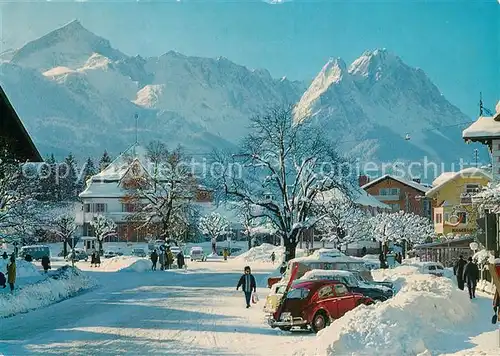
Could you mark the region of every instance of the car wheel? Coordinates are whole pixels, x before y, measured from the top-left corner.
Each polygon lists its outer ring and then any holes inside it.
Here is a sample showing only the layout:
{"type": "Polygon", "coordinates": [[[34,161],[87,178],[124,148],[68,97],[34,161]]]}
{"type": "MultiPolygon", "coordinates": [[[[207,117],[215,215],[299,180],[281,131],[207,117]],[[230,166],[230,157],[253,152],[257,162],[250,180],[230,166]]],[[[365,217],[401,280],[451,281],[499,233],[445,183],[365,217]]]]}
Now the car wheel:
{"type": "Polygon", "coordinates": [[[318,312],[314,317],[311,326],[312,330],[316,333],[328,326],[329,322],[327,315],[323,312],[318,312]]]}

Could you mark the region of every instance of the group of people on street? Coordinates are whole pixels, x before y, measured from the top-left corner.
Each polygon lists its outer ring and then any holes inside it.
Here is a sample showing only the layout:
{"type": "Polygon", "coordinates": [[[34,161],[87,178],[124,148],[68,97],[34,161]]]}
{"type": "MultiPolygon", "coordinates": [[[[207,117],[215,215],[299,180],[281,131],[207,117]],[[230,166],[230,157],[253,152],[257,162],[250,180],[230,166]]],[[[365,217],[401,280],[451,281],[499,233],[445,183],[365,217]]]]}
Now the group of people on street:
{"type": "Polygon", "coordinates": [[[478,265],[473,261],[472,257],[469,257],[467,262],[460,254],[459,259],[455,264],[454,269],[454,274],[457,279],[457,284],[459,289],[463,291],[466,283],[470,298],[471,299],[475,298],[475,292],[478,280],[480,276],[478,265]]]}
{"type": "Polygon", "coordinates": [[[93,251],[91,255],[91,262],[90,267],[100,267],[101,261],[101,256],[99,252],[93,251]]]}
{"type": "MultiPolygon", "coordinates": [[[[6,288],[6,284],[8,283],[10,288],[11,293],[14,291],[16,279],[16,263],[15,254],[13,253],[10,257],[10,259],[7,265],[6,271],[5,275],[1,270],[0,273],[0,286],[2,286],[2,288],[6,288]],[[7,278],[4,276],[7,275],[7,278]]],[[[5,259],[9,258],[6,252],[1,256],[5,259]]]]}
{"type": "MultiPolygon", "coordinates": [[[[166,246],[166,250],[164,252],[160,250],[159,254],[156,249],[151,253],[150,257],[152,264],[152,270],[155,271],[157,270],[157,263],[160,262],[160,270],[172,269],[174,264],[174,256],[170,248],[166,246]]],[[[186,265],[184,255],[182,251],[179,251],[175,257],[177,264],[177,268],[180,269],[184,268],[186,265]]]]}

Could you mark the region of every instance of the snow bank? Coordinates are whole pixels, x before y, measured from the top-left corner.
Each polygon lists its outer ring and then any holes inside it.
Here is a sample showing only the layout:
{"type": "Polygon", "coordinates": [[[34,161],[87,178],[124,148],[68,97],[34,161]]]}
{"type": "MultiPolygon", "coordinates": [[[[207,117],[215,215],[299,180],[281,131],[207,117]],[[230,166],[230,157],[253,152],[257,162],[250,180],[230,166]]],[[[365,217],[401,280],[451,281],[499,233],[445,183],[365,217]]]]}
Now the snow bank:
{"type": "Polygon", "coordinates": [[[151,271],[152,264],[150,260],[146,259],[139,259],[131,264],[130,266],[123,268],[118,271],[122,272],[144,272],[151,271]]]}
{"type": "MultiPolygon", "coordinates": [[[[276,246],[269,244],[265,243],[259,246],[254,247],[238,256],[233,259],[242,262],[271,262],[271,255],[274,251],[276,259],[275,258],[276,263],[281,263],[284,257],[284,251],[285,251],[283,246],[276,246]]],[[[296,251],[296,257],[304,256],[305,252],[304,250],[298,249],[296,251]]]]}
{"type": "MultiPolygon", "coordinates": [[[[16,259],[16,278],[35,277],[40,276],[41,274],[34,264],[21,259],[16,259]]],[[[6,275],[7,266],[9,259],[5,259],[1,258],[0,261],[0,271],[6,275]]]]}
{"type": "Polygon", "coordinates": [[[442,343],[456,331],[469,323],[477,312],[476,307],[469,299],[467,294],[455,287],[450,279],[421,274],[413,267],[402,266],[391,270],[377,271],[378,274],[390,280],[399,281],[401,291],[388,301],[369,306],[361,306],[349,312],[343,317],[337,320],[320,333],[307,353],[311,355],[325,355],[329,356],[338,355],[373,355],[396,356],[430,354],[428,349],[435,351],[445,350],[447,346],[442,343]]]}
{"type": "Polygon", "coordinates": [[[74,296],[80,292],[98,285],[95,281],[87,276],[82,271],[66,266],[56,271],[50,278],[38,283],[28,285],[17,291],[12,294],[8,293],[0,295],[0,318],[3,318],[26,312],[46,306],[74,296]]]}
{"type": "Polygon", "coordinates": [[[100,267],[92,267],[91,270],[101,271],[108,272],[115,272],[126,268],[130,266],[139,260],[142,260],[142,258],[131,256],[117,256],[112,258],[106,259],[101,256],[101,262],[100,267]]]}

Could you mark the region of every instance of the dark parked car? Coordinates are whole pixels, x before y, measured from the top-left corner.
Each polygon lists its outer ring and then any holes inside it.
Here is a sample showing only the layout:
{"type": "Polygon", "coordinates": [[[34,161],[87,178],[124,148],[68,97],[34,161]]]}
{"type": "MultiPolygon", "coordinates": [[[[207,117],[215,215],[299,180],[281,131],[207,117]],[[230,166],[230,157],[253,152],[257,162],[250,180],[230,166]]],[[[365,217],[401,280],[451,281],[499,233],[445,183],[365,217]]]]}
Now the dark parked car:
{"type": "Polygon", "coordinates": [[[342,283],[347,287],[350,292],[362,294],[376,301],[385,301],[393,296],[393,290],[386,286],[363,282],[358,280],[355,276],[353,272],[337,270],[313,270],[306,273],[300,280],[333,280],[342,283]]]}
{"type": "Polygon", "coordinates": [[[294,284],[292,288],[281,301],[275,312],[274,310],[268,320],[269,325],[274,328],[278,327],[283,330],[289,331],[294,327],[298,327],[302,329],[310,329],[316,333],[328,326],[332,321],[341,317],[347,312],[362,304],[368,305],[373,303],[372,299],[361,294],[350,292],[344,284],[335,281],[325,280],[310,280],[294,284]]]}

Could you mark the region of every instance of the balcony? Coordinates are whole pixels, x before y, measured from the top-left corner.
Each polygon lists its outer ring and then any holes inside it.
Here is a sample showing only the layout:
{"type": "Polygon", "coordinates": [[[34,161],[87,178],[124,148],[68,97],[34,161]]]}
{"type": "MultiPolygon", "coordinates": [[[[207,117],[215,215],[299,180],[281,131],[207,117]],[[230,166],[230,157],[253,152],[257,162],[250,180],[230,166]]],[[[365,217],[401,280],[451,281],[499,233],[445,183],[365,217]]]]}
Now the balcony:
{"type": "Polygon", "coordinates": [[[399,194],[395,195],[376,195],[374,196],[377,200],[382,201],[397,201],[401,200],[401,198],[399,194]]]}
{"type": "Polygon", "coordinates": [[[460,196],[460,204],[463,205],[471,205],[472,203],[472,198],[474,194],[475,193],[462,193],[460,196]]]}

